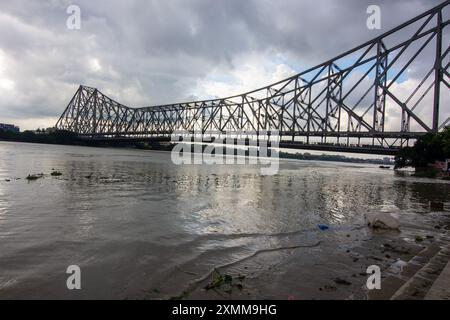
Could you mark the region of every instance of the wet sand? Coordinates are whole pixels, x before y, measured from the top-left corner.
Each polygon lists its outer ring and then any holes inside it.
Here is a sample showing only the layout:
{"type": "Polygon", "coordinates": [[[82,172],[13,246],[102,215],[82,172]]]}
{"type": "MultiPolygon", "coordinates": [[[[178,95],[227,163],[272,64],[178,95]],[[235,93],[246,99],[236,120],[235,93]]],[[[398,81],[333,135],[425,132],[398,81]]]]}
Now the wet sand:
{"type": "Polygon", "coordinates": [[[366,284],[368,278],[367,267],[371,265],[379,266],[382,273],[382,283],[390,275],[395,275],[401,272],[393,267],[399,260],[407,262],[425,248],[445,236],[450,228],[450,215],[436,212],[437,222],[421,228],[414,226],[402,226],[400,231],[388,230],[373,230],[367,227],[362,227],[351,231],[337,230],[318,232],[315,242],[296,248],[287,247],[257,252],[234,262],[229,266],[218,266],[205,275],[198,274],[189,271],[189,264],[180,267],[169,277],[180,280],[180,294],[171,296],[163,293],[155,287],[146,298],[155,299],[274,299],[300,300],[323,299],[368,299],[368,290],[366,284]],[[341,245],[337,248],[331,240],[337,236],[341,237],[340,241],[341,245]],[[225,281],[216,281],[221,275],[225,281]],[[181,284],[188,281],[187,287],[181,284]]]}

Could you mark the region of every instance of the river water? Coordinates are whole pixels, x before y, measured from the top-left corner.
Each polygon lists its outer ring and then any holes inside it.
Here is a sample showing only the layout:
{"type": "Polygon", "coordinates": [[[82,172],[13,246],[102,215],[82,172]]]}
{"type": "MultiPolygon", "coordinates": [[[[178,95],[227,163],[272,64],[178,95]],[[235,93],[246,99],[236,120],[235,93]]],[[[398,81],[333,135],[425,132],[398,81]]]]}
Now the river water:
{"type": "MultiPolygon", "coordinates": [[[[146,299],[178,297],[195,298],[262,298],[277,299],[300,298],[362,298],[364,277],[358,275],[368,266],[370,257],[383,241],[400,240],[415,247],[414,236],[438,235],[448,219],[450,182],[399,175],[372,165],[360,165],[313,161],[293,161],[281,160],[278,175],[262,176],[258,165],[174,165],[168,152],[0,142],[0,298],[91,298],[146,299]],[[366,226],[365,213],[380,210],[396,211],[402,225],[401,232],[375,235],[366,226]],[[224,291],[203,289],[211,279],[215,267],[219,273],[232,275],[239,284],[224,291]],[[78,265],[81,270],[81,290],[68,290],[66,284],[68,265],[78,265]],[[429,210],[429,201],[444,201],[447,212],[433,212],[429,210]],[[338,276],[352,278],[352,285],[344,288],[330,283],[338,276]],[[26,181],[25,176],[44,172],[44,177],[34,181],[26,181]],[[52,169],[62,171],[62,177],[50,176],[52,169]],[[328,230],[318,229],[319,224],[328,225],[328,230]]],[[[388,257],[381,264],[387,265],[400,257],[388,257]]]]}

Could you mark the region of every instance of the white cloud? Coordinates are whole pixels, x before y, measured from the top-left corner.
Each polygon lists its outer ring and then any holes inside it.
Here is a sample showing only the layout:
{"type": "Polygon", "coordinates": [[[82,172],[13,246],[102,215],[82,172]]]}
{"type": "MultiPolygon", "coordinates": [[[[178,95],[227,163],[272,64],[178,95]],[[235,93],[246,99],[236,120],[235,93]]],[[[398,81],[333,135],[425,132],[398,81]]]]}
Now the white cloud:
{"type": "Polygon", "coordinates": [[[224,68],[217,68],[211,71],[205,78],[200,81],[192,94],[207,97],[226,97],[250,91],[284,79],[297,73],[296,71],[286,64],[274,61],[272,53],[253,53],[243,57],[239,56],[235,57],[232,62],[234,67],[230,70],[224,70],[224,68]]]}
{"type": "MultiPolygon", "coordinates": [[[[206,0],[163,1],[118,1],[102,0],[94,1],[80,0],[76,2],[81,8],[82,30],[67,30],[66,25],[66,9],[71,1],[55,0],[49,1],[18,0],[3,1],[0,16],[0,122],[10,118],[28,130],[39,126],[51,126],[63,111],[80,83],[96,87],[118,101],[131,106],[141,106],[183,101],[193,96],[200,98],[232,95],[264,86],[330,58],[378,34],[365,28],[366,8],[370,1],[352,0],[343,1],[323,0],[319,6],[315,0],[302,1],[240,0],[212,1],[206,0]]],[[[383,29],[380,33],[437,4],[439,0],[403,0],[394,2],[382,1],[383,29]]]]}
{"type": "Polygon", "coordinates": [[[97,73],[101,71],[102,69],[102,67],[98,59],[94,58],[93,58],[89,60],[89,66],[92,72],[97,73]]]}

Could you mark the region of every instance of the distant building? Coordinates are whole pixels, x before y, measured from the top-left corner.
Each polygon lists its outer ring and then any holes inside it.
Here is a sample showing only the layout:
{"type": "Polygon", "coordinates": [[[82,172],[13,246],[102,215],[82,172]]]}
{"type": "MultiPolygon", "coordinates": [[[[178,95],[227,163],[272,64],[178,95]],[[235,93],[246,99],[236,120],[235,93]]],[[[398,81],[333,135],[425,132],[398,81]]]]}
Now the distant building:
{"type": "Polygon", "coordinates": [[[48,128],[41,128],[43,129],[39,128],[37,130],[33,131],[35,134],[48,134],[53,133],[57,131],[55,127],[50,127],[48,128]]]}
{"type": "Polygon", "coordinates": [[[58,130],[54,127],[49,127],[45,129],[45,131],[47,134],[56,132],[58,130]]]}
{"type": "Polygon", "coordinates": [[[0,130],[9,131],[19,133],[20,131],[19,127],[15,126],[16,125],[8,124],[0,123],[0,130]]]}

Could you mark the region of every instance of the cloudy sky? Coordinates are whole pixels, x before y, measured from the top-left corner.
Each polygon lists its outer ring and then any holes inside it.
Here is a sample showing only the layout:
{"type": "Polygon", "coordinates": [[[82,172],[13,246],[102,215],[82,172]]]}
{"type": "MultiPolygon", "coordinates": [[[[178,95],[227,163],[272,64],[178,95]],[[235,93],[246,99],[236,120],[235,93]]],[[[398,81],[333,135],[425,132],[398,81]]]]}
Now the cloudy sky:
{"type": "Polygon", "coordinates": [[[0,0],[0,122],[14,123],[25,129],[53,126],[79,85],[83,84],[95,87],[120,102],[130,106],[142,106],[229,95],[262,86],[299,72],[349,49],[442,2],[437,0],[398,0],[394,1],[360,0],[203,0],[114,1],[108,0],[87,1],[43,0],[0,0]],[[366,27],[367,7],[373,3],[381,7],[381,30],[370,30],[366,27]],[[73,3],[81,8],[81,30],[71,30],[66,27],[67,9],[73,3]]]}

